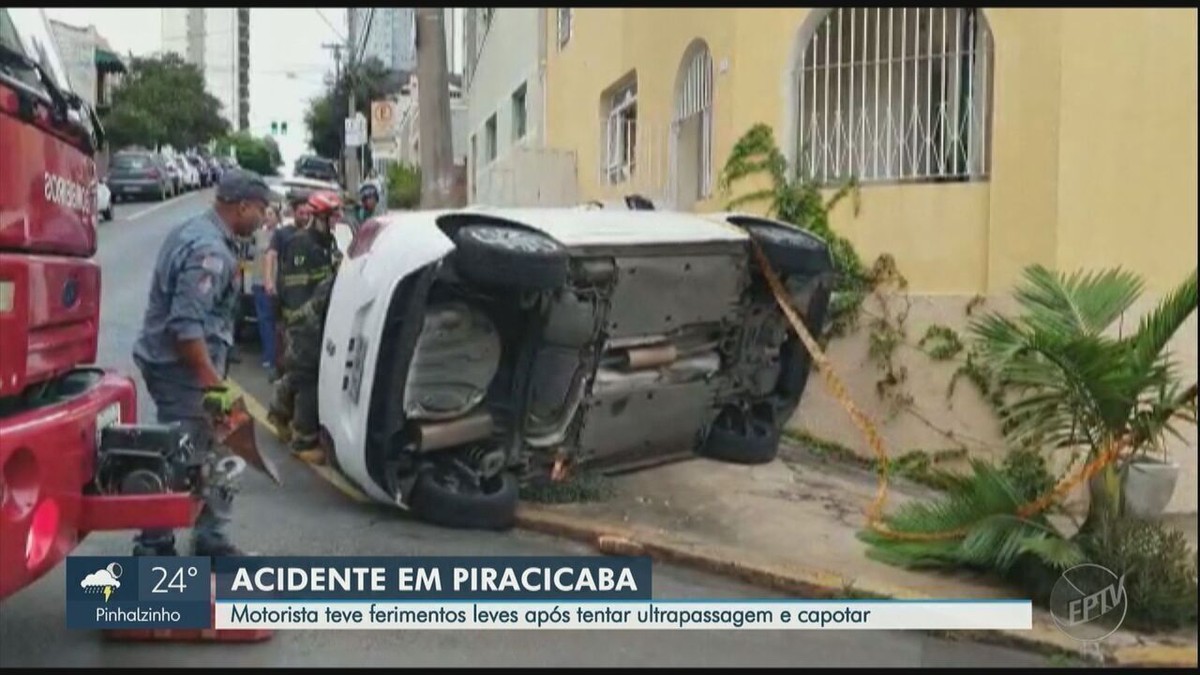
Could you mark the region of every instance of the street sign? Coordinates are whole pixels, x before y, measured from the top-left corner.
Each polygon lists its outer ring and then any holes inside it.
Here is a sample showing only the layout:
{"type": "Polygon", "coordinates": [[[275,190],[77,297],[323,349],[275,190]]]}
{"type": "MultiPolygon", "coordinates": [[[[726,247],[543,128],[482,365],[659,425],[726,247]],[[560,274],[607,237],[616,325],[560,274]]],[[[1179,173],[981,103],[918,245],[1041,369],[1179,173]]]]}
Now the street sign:
{"type": "Polygon", "coordinates": [[[371,127],[371,136],[373,140],[377,140],[386,139],[392,137],[394,129],[395,117],[395,103],[388,100],[380,100],[372,102],[371,110],[372,114],[371,127]]]}
{"type": "Polygon", "coordinates": [[[366,118],[360,113],[356,113],[355,117],[349,117],[345,119],[345,145],[349,147],[359,147],[366,144],[367,140],[367,129],[366,118]]]}

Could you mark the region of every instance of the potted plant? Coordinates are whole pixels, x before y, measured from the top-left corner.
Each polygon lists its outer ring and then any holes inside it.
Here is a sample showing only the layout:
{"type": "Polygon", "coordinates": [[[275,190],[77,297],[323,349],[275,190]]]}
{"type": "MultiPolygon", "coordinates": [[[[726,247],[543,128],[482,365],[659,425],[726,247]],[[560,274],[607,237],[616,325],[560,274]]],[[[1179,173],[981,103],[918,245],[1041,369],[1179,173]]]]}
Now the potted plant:
{"type": "Polygon", "coordinates": [[[1143,445],[1135,450],[1122,465],[1120,473],[1123,513],[1144,520],[1158,518],[1169,503],[1174,493],[1180,469],[1179,464],[1170,460],[1165,442],[1166,432],[1178,435],[1173,426],[1173,420],[1196,424],[1196,384],[1181,392],[1175,382],[1160,388],[1138,406],[1133,415],[1132,427],[1135,431],[1135,437],[1146,439],[1143,445]]]}

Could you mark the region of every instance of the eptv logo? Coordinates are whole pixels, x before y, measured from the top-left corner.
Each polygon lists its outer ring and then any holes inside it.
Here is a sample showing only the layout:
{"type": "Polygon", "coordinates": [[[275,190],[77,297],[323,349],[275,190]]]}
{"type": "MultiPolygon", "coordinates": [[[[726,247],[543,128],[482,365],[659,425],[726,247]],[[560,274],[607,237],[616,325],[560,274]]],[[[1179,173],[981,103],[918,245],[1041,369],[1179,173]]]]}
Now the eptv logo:
{"type": "Polygon", "coordinates": [[[1051,614],[1059,628],[1070,637],[1083,641],[1096,641],[1104,639],[1116,631],[1124,620],[1127,609],[1127,598],[1124,587],[1125,574],[1119,577],[1107,568],[1090,563],[1076,566],[1066,571],[1055,584],[1050,601],[1051,614]]]}

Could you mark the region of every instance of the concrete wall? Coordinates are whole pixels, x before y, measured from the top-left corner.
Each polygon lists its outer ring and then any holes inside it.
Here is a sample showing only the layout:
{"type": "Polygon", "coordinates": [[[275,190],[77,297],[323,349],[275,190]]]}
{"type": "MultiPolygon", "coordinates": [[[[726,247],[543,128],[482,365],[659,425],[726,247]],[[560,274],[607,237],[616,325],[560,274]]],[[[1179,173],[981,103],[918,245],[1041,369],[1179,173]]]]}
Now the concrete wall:
{"type": "Polygon", "coordinates": [[[476,149],[474,160],[468,151],[468,183],[477,200],[491,204],[507,204],[505,197],[513,195],[495,178],[486,178],[485,174],[499,175],[505,171],[533,170],[538,178],[527,177],[519,180],[536,182],[543,173],[528,163],[527,158],[510,162],[510,157],[516,150],[541,147],[544,141],[543,122],[544,91],[540,71],[542,16],[547,10],[538,8],[498,8],[486,33],[479,42],[479,51],[468,60],[475,68],[468,74],[469,88],[467,94],[468,117],[466,131],[468,149],[473,138],[476,149]],[[523,85],[525,89],[525,134],[519,138],[515,136],[513,96],[523,85]],[[484,153],[486,124],[494,115],[496,122],[496,157],[489,161],[484,153]]]}
{"type": "MultiPolygon", "coordinates": [[[[975,182],[868,185],[861,190],[861,210],[856,216],[847,201],[834,213],[834,226],[851,239],[867,260],[890,252],[911,284],[915,304],[909,322],[909,339],[915,343],[930,322],[963,328],[967,301],[978,294],[1000,307],[1024,268],[1034,262],[1065,270],[1123,265],[1146,278],[1148,306],[1197,265],[1196,9],[988,9],[983,11],[994,43],[989,177],[975,182]]],[[[547,146],[576,155],[580,199],[609,198],[628,192],[628,186],[603,186],[598,169],[601,155],[601,94],[619,80],[637,74],[639,146],[653,146],[670,120],[677,72],[689,43],[703,38],[714,59],[714,170],[719,172],[736,140],[756,123],[771,124],[784,152],[794,154],[794,70],[805,39],[823,11],[797,8],[688,10],[575,8],[574,35],[565,48],[549,52],[547,66],[547,146]]],[[[917,400],[917,415],[905,414],[884,423],[885,437],[895,452],[953,446],[949,439],[929,426],[951,431],[982,453],[1000,443],[991,417],[965,385],[950,409],[943,403],[951,366],[935,366],[922,354],[910,353],[899,361],[908,367],[908,388],[917,400]]],[[[867,359],[866,332],[834,343],[831,353],[857,401],[881,419],[888,417],[874,390],[878,375],[867,359]]],[[[795,423],[856,448],[864,447],[854,427],[814,381],[795,423]]],[[[1186,468],[1171,507],[1175,511],[1196,510],[1196,445],[1194,431],[1185,443],[1173,442],[1171,452],[1186,468]]],[[[1187,376],[1196,377],[1195,322],[1173,344],[1187,376]]],[[[701,211],[723,208],[728,196],[719,194],[694,206],[701,211]]],[[[550,21],[546,32],[553,45],[554,25],[550,21]]]]}
{"type": "Polygon", "coordinates": [[[97,70],[95,62],[95,52],[97,37],[94,27],[76,27],[56,21],[50,21],[49,25],[58,48],[71,90],[90,105],[95,107],[97,88],[97,70]]]}

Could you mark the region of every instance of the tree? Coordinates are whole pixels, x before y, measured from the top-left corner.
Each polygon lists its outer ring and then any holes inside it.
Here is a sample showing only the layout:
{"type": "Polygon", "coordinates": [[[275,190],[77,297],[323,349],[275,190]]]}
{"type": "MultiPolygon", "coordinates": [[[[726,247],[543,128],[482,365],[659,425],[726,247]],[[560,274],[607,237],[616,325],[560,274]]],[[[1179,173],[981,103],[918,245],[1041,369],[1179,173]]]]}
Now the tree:
{"type": "Polygon", "coordinates": [[[245,132],[237,132],[219,140],[217,144],[217,155],[227,155],[231,147],[234,151],[239,165],[262,175],[275,175],[277,167],[283,163],[278,154],[278,148],[270,138],[257,138],[245,132]]]}
{"type": "Polygon", "coordinates": [[[364,113],[370,125],[370,106],[372,101],[384,98],[398,91],[406,74],[388,69],[378,59],[371,57],[359,65],[357,74],[337,82],[328,83],[325,93],[311,101],[305,119],[314,151],[322,157],[335,158],[340,157],[344,132],[344,120],[348,115],[348,79],[353,80],[356,102],[356,111],[364,113]]]}
{"type": "Polygon", "coordinates": [[[275,139],[270,136],[265,136],[263,141],[269,153],[270,162],[273,169],[277,168],[283,165],[283,161],[280,149],[275,139]]]}
{"type": "Polygon", "coordinates": [[[112,106],[102,121],[114,147],[135,144],[157,147],[167,145],[182,149],[196,147],[229,132],[229,124],[221,115],[221,102],[206,91],[202,73],[197,67],[184,61],[177,54],[168,54],[162,57],[133,58],[126,81],[114,92],[112,106]]]}

